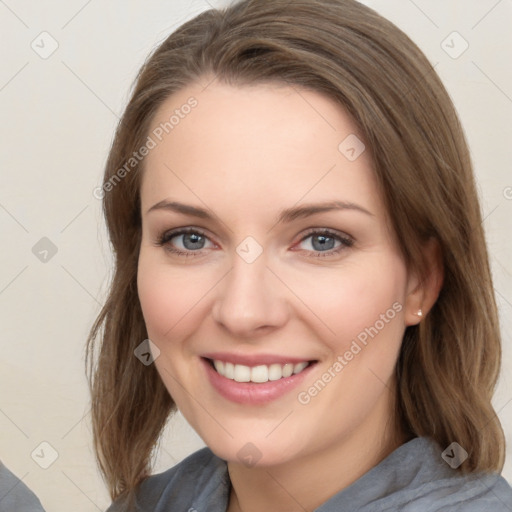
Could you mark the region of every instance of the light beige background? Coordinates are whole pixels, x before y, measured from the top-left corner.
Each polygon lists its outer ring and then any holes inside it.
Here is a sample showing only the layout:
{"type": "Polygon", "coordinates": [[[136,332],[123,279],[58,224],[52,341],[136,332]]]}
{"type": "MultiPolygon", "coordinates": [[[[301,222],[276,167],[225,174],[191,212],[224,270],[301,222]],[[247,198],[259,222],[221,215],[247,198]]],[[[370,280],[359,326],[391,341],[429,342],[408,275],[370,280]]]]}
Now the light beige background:
{"type": "MultiPolygon", "coordinates": [[[[48,512],[104,510],[110,502],[92,456],[87,387],[84,372],[84,340],[105,296],[111,261],[98,199],[93,198],[92,190],[101,183],[103,167],[117,120],[123,110],[133,78],[149,51],[185,20],[212,6],[222,6],[221,0],[155,0],[134,2],[87,0],[32,2],[25,0],[0,0],[0,106],[1,110],[0,139],[1,154],[0,219],[2,242],[0,261],[1,360],[0,365],[0,459],[37,493],[48,512]],[[45,236],[57,247],[57,254],[42,263],[31,250],[45,236]],[[55,52],[43,60],[30,45],[47,52],[54,40],[59,44],[55,52]],[[34,461],[51,463],[52,449],[58,457],[46,470],[34,461]]],[[[459,111],[470,144],[479,185],[504,339],[504,369],[494,403],[507,434],[509,447],[504,476],[512,482],[512,341],[512,232],[512,135],[512,0],[366,0],[368,4],[401,27],[424,51],[445,83],[459,111]],[[456,58],[466,44],[470,47],[456,58]]],[[[155,472],[166,469],[202,445],[201,441],[179,416],[170,423],[156,461],[155,472]]]]}

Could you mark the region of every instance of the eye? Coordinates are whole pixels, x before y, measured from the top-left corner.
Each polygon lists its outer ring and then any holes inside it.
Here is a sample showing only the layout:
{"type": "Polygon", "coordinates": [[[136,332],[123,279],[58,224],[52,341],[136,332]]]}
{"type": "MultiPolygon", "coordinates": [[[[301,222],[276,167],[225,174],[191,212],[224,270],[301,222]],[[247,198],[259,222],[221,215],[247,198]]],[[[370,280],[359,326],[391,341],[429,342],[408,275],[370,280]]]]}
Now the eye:
{"type": "MultiPolygon", "coordinates": [[[[203,250],[215,247],[215,244],[211,241],[207,235],[197,228],[180,228],[178,229],[164,232],[160,234],[155,242],[156,246],[164,247],[166,251],[181,256],[191,257],[203,255],[203,250]]],[[[291,249],[304,251],[313,257],[322,257],[333,256],[350,247],[354,244],[354,240],[346,234],[339,233],[328,229],[311,229],[307,235],[303,237],[297,245],[299,249],[291,249]]]]}
{"type": "Polygon", "coordinates": [[[301,250],[312,252],[311,256],[316,257],[322,257],[335,255],[348,248],[354,244],[354,240],[350,237],[346,235],[326,229],[319,230],[317,229],[311,231],[304,237],[302,239],[298,245],[301,250]]]}
{"type": "Polygon", "coordinates": [[[213,247],[214,245],[204,233],[195,228],[181,228],[176,230],[165,232],[159,235],[154,245],[165,247],[167,251],[180,255],[191,256],[200,255],[203,249],[213,247]]]}

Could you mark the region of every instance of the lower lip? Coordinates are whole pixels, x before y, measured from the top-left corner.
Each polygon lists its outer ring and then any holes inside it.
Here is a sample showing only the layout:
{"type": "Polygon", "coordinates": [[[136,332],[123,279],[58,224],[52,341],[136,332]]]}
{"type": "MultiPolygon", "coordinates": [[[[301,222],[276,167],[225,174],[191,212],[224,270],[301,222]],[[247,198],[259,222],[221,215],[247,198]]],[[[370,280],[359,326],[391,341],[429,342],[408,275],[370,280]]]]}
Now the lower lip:
{"type": "Polygon", "coordinates": [[[275,400],[296,388],[310,372],[315,365],[313,362],[301,372],[288,377],[273,381],[269,381],[265,383],[254,383],[250,382],[240,383],[222,376],[214,369],[208,361],[203,358],[201,360],[206,370],[210,382],[217,392],[225,398],[235,403],[256,405],[259,404],[264,404],[275,400]]]}

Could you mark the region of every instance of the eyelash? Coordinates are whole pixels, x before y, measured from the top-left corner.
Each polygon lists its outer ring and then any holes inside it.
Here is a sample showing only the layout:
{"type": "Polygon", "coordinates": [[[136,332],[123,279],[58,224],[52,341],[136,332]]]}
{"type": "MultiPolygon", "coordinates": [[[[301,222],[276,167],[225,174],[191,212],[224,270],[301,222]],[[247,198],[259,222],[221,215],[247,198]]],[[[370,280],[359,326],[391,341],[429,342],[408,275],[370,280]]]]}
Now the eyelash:
{"type": "MultiPolygon", "coordinates": [[[[171,239],[184,234],[197,234],[209,240],[208,236],[202,231],[196,228],[179,228],[172,231],[165,231],[158,236],[154,244],[159,247],[164,247],[166,251],[170,252],[179,256],[194,257],[201,255],[201,250],[195,251],[190,250],[185,251],[171,247],[169,243],[171,239]]],[[[326,228],[322,229],[311,228],[306,233],[299,242],[299,244],[313,235],[321,235],[336,239],[342,243],[338,248],[325,251],[307,251],[315,254],[308,256],[313,258],[323,257],[327,257],[336,255],[342,251],[353,246],[354,240],[348,236],[326,228]]]]}

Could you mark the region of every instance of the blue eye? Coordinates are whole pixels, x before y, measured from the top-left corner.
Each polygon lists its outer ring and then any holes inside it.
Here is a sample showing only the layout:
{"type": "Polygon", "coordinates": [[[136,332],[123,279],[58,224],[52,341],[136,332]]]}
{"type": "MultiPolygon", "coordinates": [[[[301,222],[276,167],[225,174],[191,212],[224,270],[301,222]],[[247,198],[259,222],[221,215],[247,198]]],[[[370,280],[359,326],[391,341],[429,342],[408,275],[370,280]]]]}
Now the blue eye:
{"type": "Polygon", "coordinates": [[[207,237],[201,232],[193,228],[184,228],[177,231],[165,232],[159,236],[156,242],[156,246],[165,246],[166,250],[179,255],[190,256],[196,256],[205,246],[206,242],[211,243],[207,237]],[[182,241],[178,243],[171,242],[176,239],[182,241]]]}
{"type": "Polygon", "coordinates": [[[309,240],[302,249],[308,252],[312,252],[311,256],[316,257],[325,257],[335,255],[343,250],[352,246],[354,242],[354,240],[346,235],[339,234],[330,230],[325,229],[323,230],[313,230],[301,240],[299,246],[309,240]]]}
{"type": "MultiPolygon", "coordinates": [[[[179,256],[193,257],[202,255],[202,250],[210,248],[214,245],[206,235],[201,231],[195,228],[182,228],[174,231],[165,232],[158,236],[155,245],[163,247],[168,251],[179,256]]],[[[307,235],[302,238],[298,245],[306,244],[306,247],[301,247],[300,250],[309,253],[308,256],[315,257],[326,257],[336,255],[342,251],[352,246],[354,242],[352,238],[346,235],[326,229],[311,229],[307,235]]]]}

